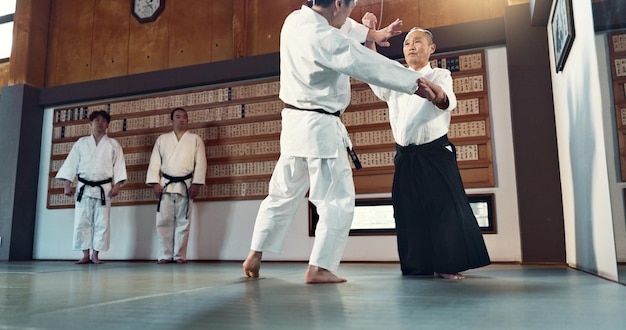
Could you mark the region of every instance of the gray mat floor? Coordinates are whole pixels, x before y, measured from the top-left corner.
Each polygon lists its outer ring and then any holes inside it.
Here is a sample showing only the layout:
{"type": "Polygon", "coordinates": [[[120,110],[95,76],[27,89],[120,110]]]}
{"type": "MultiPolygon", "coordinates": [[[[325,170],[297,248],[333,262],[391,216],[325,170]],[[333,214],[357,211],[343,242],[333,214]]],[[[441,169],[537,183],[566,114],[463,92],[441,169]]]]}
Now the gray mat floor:
{"type": "Polygon", "coordinates": [[[133,262],[109,261],[101,265],[75,265],[70,261],[50,261],[0,262],[0,329],[308,329],[626,329],[626,286],[566,267],[505,265],[499,264],[465,272],[465,281],[401,277],[398,264],[343,263],[337,273],[347,278],[348,283],[338,284],[307,285],[302,281],[306,263],[264,262],[259,280],[244,278],[240,262],[192,262],[182,265],[175,264],[159,265],[153,262],[133,262]]]}

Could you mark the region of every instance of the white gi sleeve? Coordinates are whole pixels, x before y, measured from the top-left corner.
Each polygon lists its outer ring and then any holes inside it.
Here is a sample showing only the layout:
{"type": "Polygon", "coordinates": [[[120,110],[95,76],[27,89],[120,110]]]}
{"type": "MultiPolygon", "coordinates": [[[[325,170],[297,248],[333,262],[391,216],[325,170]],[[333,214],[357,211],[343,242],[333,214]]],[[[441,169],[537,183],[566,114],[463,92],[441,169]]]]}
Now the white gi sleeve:
{"type": "Polygon", "coordinates": [[[149,164],[146,177],[146,184],[152,184],[159,183],[161,178],[161,163],[162,161],[160,151],[160,143],[162,139],[162,136],[159,136],[156,141],[152,152],[149,164]]]}
{"type": "Polygon", "coordinates": [[[206,152],[204,143],[202,139],[198,136],[196,136],[196,142],[195,163],[192,184],[197,184],[204,185],[206,176],[207,166],[206,152]]]}
{"type": "Polygon", "coordinates": [[[72,181],[76,178],[77,173],[80,159],[77,144],[80,143],[80,140],[74,144],[67,157],[63,164],[57,173],[55,177],[56,179],[72,181]]]}
{"type": "Polygon", "coordinates": [[[127,175],[124,155],[123,153],[123,149],[119,143],[115,140],[113,140],[115,146],[114,151],[113,168],[113,172],[114,184],[121,183],[123,184],[127,179],[127,175]]]}

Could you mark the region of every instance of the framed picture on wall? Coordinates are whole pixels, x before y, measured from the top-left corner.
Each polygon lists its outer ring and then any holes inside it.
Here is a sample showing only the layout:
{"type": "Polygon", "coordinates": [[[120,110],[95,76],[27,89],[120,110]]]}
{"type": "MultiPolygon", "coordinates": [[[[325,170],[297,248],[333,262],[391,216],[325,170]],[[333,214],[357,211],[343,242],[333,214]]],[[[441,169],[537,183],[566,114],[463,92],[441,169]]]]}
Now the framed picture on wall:
{"type": "Polygon", "coordinates": [[[572,5],[572,0],[556,0],[552,17],[551,25],[552,29],[552,36],[554,48],[556,71],[557,73],[563,70],[570,50],[574,40],[575,36],[572,5]]]}

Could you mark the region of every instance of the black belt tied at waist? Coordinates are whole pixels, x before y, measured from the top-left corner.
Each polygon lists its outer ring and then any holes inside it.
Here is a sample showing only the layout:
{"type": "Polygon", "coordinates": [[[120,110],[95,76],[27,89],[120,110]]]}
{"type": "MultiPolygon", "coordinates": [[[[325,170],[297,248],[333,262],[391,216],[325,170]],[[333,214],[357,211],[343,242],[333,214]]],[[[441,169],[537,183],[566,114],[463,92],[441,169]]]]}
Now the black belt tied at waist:
{"type": "Polygon", "coordinates": [[[106,200],[104,190],[102,187],[103,184],[110,183],[112,182],[112,178],[109,178],[105,180],[97,181],[91,181],[84,179],[79,176],[78,177],[78,181],[84,184],[80,189],[78,195],[76,199],[79,203],[81,201],[85,186],[86,185],[93,187],[98,187],[100,188],[101,196],[101,203],[102,205],[106,205],[106,200]]]}
{"type": "MultiPolygon", "coordinates": [[[[159,200],[157,206],[157,212],[160,212],[160,205],[162,197],[165,192],[167,186],[172,183],[177,183],[182,182],[183,184],[185,180],[193,178],[193,173],[191,173],[185,176],[178,176],[180,177],[173,176],[163,173],[162,176],[169,181],[163,186],[162,191],[159,197],[159,200]]],[[[184,185],[186,190],[186,194],[188,202],[187,205],[187,212],[185,213],[187,216],[189,201],[189,189],[185,183],[184,185]]]]}
{"type": "MultiPolygon", "coordinates": [[[[292,105],[288,104],[285,103],[285,108],[304,111],[311,111],[323,114],[332,115],[338,117],[340,116],[341,112],[339,111],[332,113],[320,108],[310,109],[305,109],[296,107],[292,105]]],[[[359,160],[357,155],[353,148],[347,147],[347,151],[357,170],[361,169],[362,165],[359,160]]]]}
{"type": "Polygon", "coordinates": [[[424,151],[431,148],[439,146],[445,146],[450,145],[447,135],[445,135],[437,139],[427,143],[419,145],[411,144],[407,146],[403,146],[396,144],[396,150],[398,154],[409,153],[419,152],[424,151]]]}
{"type": "Polygon", "coordinates": [[[294,110],[309,111],[316,112],[318,113],[331,115],[339,117],[341,113],[340,111],[332,112],[325,111],[325,110],[321,108],[309,109],[299,108],[289,104],[285,104],[285,108],[294,109],[294,110]]]}

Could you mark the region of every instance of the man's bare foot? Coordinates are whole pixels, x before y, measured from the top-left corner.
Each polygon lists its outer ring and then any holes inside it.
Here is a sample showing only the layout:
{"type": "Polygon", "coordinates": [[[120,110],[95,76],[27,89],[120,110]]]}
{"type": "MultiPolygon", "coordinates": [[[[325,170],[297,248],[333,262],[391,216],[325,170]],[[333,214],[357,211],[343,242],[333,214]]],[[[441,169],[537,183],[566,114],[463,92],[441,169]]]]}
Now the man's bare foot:
{"type": "Polygon", "coordinates": [[[245,261],[243,262],[243,266],[244,272],[247,277],[255,278],[259,277],[262,256],[262,252],[258,251],[250,250],[249,254],[245,261]]]}
{"type": "Polygon", "coordinates": [[[95,264],[103,264],[103,263],[99,258],[99,251],[94,251],[92,259],[92,262],[95,264]]]}
{"type": "Polygon", "coordinates": [[[309,265],[305,274],[305,282],[309,284],[332,283],[341,283],[348,281],[344,278],[338,277],[328,270],[317,266],[309,265]]]}
{"type": "Polygon", "coordinates": [[[464,275],[460,274],[461,273],[450,274],[438,273],[434,273],[434,276],[438,278],[446,279],[450,279],[459,280],[465,279],[464,275]]]}
{"type": "Polygon", "coordinates": [[[188,262],[184,259],[178,259],[177,258],[176,263],[180,264],[184,264],[188,262]]]}
{"type": "Polygon", "coordinates": [[[163,259],[159,259],[157,262],[157,264],[166,264],[172,262],[171,260],[163,259]]]}
{"type": "Polygon", "coordinates": [[[91,259],[88,257],[83,257],[83,258],[75,262],[75,264],[88,264],[92,263],[91,259]]]}

